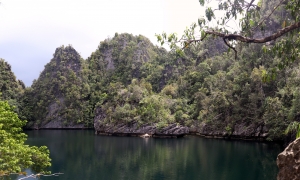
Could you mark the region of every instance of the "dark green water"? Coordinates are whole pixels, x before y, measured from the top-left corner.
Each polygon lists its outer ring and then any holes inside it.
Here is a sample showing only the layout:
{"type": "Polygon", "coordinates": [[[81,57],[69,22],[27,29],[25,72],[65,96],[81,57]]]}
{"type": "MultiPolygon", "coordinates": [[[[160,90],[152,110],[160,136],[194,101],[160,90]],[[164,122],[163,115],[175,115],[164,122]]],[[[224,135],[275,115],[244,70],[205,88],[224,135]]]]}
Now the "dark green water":
{"type": "Polygon", "coordinates": [[[29,136],[27,143],[31,145],[46,145],[50,149],[52,161],[52,165],[51,169],[52,173],[57,172],[63,172],[64,174],[57,177],[42,177],[42,179],[77,180],[117,180],[121,179],[134,180],[174,180],[178,179],[185,180],[190,180],[194,179],[201,180],[269,180],[276,179],[277,169],[275,160],[277,155],[282,149],[279,145],[254,142],[236,141],[209,139],[191,136],[178,139],[145,139],[137,137],[121,137],[95,136],[93,130],[44,130],[40,131],[26,131],[29,136]]]}

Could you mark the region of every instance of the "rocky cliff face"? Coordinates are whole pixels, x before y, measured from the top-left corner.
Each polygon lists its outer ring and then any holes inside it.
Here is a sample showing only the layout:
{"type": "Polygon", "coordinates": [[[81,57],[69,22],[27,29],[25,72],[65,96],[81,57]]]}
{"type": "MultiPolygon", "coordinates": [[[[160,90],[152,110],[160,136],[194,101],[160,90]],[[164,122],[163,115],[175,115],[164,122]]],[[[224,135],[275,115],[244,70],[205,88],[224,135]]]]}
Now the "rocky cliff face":
{"type": "Polygon", "coordinates": [[[20,102],[24,93],[25,89],[25,84],[21,81],[16,79],[15,75],[12,71],[10,64],[8,64],[5,60],[0,58],[0,99],[3,100],[7,101],[10,105],[15,107],[15,112],[19,113],[18,114],[20,119],[26,119],[26,118],[22,112],[22,103],[20,102]]]}
{"type": "Polygon", "coordinates": [[[125,136],[140,136],[146,134],[147,134],[153,137],[166,138],[172,138],[181,137],[187,134],[188,134],[189,130],[188,128],[180,125],[175,124],[171,124],[163,128],[159,128],[154,124],[147,124],[139,125],[136,122],[132,122],[128,124],[124,123],[112,124],[104,124],[100,125],[96,123],[95,124],[96,134],[108,135],[125,136]]]}
{"type": "Polygon", "coordinates": [[[249,124],[243,123],[234,125],[233,128],[224,128],[224,126],[210,125],[203,123],[193,128],[190,128],[190,132],[201,136],[212,137],[219,137],[237,139],[261,140],[266,140],[266,139],[268,135],[268,129],[262,124],[249,124]]]}
{"type": "MultiPolygon", "coordinates": [[[[14,74],[11,69],[11,67],[5,60],[0,58],[0,92],[2,93],[1,96],[4,100],[16,100],[20,95],[25,88],[25,86],[23,82],[19,80],[17,80],[14,74]]],[[[16,104],[11,104],[14,105],[16,104]]]]}
{"type": "Polygon", "coordinates": [[[278,155],[277,160],[277,165],[279,169],[279,174],[278,172],[277,180],[299,180],[300,178],[300,138],[299,138],[294,141],[295,142],[290,143],[286,149],[281,153],[278,155]]]}
{"type": "Polygon", "coordinates": [[[95,133],[105,135],[128,136],[137,136],[145,134],[148,134],[154,137],[179,137],[190,134],[202,136],[206,137],[221,138],[243,139],[252,140],[266,140],[268,135],[268,131],[266,127],[262,124],[257,125],[253,124],[248,125],[246,124],[236,124],[233,129],[227,129],[222,126],[211,125],[203,123],[199,125],[194,125],[191,127],[180,125],[177,123],[171,123],[162,128],[158,128],[158,123],[150,123],[140,124],[136,121],[131,121],[127,123],[124,122],[114,123],[105,122],[106,114],[100,109],[102,108],[97,108],[95,114],[94,123],[95,133]]]}
{"type": "Polygon", "coordinates": [[[153,60],[157,55],[156,50],[158,49],[150,42],[151,41],[142,35],[136,36],[127,33],[119,34],[116,33],[114,37],[100,42],[100,44],[96,50],[91,55],[87,60],[87,63],[91,72],[89,79],[91,83],[99,82],[102,83],[108,83],[112,81],[116,81],[121,82],[125,85],[131,82],[132,78],[140,78],[141,74],[140,67],[146,62],[153,60]]]}
{"type": "Polygon", "coordinates": [[[267,136],[267,132],[262,131],[263,127],[255,127],[251,125],[248,127],[242,127],[242,125],[236,125],[239,127],[232,133],[225,130],[217,129],[213,129],[215,128],[206,125],[202,125],[202,127],[198,128],[193,128],[180,125],[176,124],[170,124],[163,128],[159,129],[155,123],[139,125],[137,122],[133,121],[129,123],[106,124],[101,121],[96,116],[94,126],[96,134],[106,135],[127,136],[137,136],[145,134],[149,134],[153,137],[160,137],[164,138],[173,137],[181,137],[185,135],[189,135],[192,134],[206,137],[221,138],[239,139],[250,140],[266,140],[267,136]]]}
{"type": "Polygon", "coordinates": [[[189,128],[173,123],[175,124],[170,124],[165,127],[159,129],[156,123],[149,123],[140,125],[137,121],[132,121],[128,123],[117,123],[113,124],[111,123],[109,124],[104,122],[104,115],[99,108],[98,110],[95,117],[94,123],[95,133],[98,134],[106,135],[127,136],[140,136],[146,134],[148,134],[153,137],[168,138],[181,137],[187,134],[189,134],[189,128]]]}
{"type": "Polygon", "coordinates": [[[67,128],[74,127],[79,128],[84,127],[86,118],[88,120],[87,114],[88,102],[86,99],[89,93],[89,86],[84,72],[85,66],[84,61],[72,46],[61,47],[57,48],[51,61],[47,64],[37,80],[33,82],[32,88],[30,90],[27,94],[28,103],[26,107],[30,108],[28,111],[32,112],[32,116],[29,120],[28,127],[33,128],[67,128]]]}

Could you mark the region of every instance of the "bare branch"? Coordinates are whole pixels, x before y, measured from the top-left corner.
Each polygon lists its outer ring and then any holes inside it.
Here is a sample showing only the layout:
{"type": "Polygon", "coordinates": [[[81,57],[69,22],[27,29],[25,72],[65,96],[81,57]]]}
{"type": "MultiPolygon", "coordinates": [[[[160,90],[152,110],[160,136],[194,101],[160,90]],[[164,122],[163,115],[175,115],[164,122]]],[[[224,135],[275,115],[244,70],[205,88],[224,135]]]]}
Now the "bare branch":
{"type": "MultiPolygon", "coordinates": [[[[207,34],[206,32],[202,38],[201,36],[201,39],[186,40],[184,40],[185,42],[185,46],[181,49],[184,49],[190,45],[191,43],[195,43],[203,41],[206,37],[207,35],[207,34]]],[[[180,41],[182,40],[181,38],[180,41]]]]}
{"type": "Polygon", "coordinates": [[[205,31],[205,35],[200,39],[187,40],[181,39],[182,40],[186,42],[185,47],[183,47],[183,49],[189,45],[191,43],[195,42],[200,42],[204,40],[204,39],[208,34],[217,36],[227,40],[236,40],[241,42],[250,43],[265,43],[270,41],[275,40],[280,37],[287,33],[292,31],[300,27],[300,22],[297,22],[293,24],[284,28],[269,36],[263,38],[259,38],[255,39],[256,38],[251,38],[244,36],[236,34],[228,34],[212,30],[209,30],[205,31]]]}
{"type": "Polygon", "coordinates": [[[269,18],[275,11],[285,0],[281,0],[278,4],[279,5],[275,6],[271,13],[266,17],[261,20],[258,24],[258,25],[253,28],[252,27],[252,31],[253,31],[259,27],[261,24],[262,26],[262,24],[265,20],[269,19],[269,18]]]}
{"type": "Polygon", "coordinates": [[[227,40],[231,41],[234,40],[247,43],[265,43],[270,41],[275,40],[280,37],[287,33],[292,31],[300,27],[300,22],[297,22],[293,24],[284,28],[269,36],[263,38],[259,38],[255,39],[256,38],[251,38],[244,36],[236,34],[228,34],[212,30],[209,30],[205,31],[205,35],[202,38],[198,39],[187,40],[181,39],[181,40],[185,41],[185,46],[181,49],[184,49],[190,45],[191,43],[195,43],[200,42],[204,40],[208,34],[217,36],[223,38],[223,40],[225,43],[229,48],[234,50],[235,54],[235,58],[237,58],[237,52],[235,48],[229,44],[228,44],[227,40]]]}
{"type": "Polygon", "coordinates": [[[246,13],[247,12],[248,12],[251,6],[253,6],[253,4],[255,0],[251,0],[251,1],[248,5],[246,13]]]}
{"type": "Polygon", "coordinates": [[[213,31],[207,30],[205,33],[218,36],[221,37],[225,39],[232,40],[236,40],[241,42],[252,43],[263,43],[268,42],[274,40],[275,40],[283,35],[300,27],[300,22],[297,22],[293,24],[284,28],[269,36],[262,38],[257,39],[253,38],[249,38],[241,35],[235,34],[227,34],[215,31],[211,30],[213,31]]]}
{"type": "Polygon", "coordinates": [[[223,38],[224,43],[231,49],[233,49],[235,53],[235,59],[237,59],[237,53],[236,49],[227,42],[225,38],[223,38]]]}
{"type": "Polygon", "coordinates": [[[35,179],[40,177],[41,176],[58,176],[63,174],[64,173],[59,173],[47,174],[49,175],[45,174],[41,174],[40,173],[36,174],[33,174],[23,177],[17,180],[22,180],[30,178],[34,178],[35,179]]]}

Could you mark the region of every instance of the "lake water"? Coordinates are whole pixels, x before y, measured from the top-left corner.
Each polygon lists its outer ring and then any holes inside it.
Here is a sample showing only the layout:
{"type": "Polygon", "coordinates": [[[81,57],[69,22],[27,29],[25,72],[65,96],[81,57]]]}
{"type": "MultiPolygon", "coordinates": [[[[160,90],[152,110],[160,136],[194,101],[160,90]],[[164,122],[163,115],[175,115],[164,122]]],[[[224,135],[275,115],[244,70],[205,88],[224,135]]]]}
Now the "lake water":
{"type": "Polygon", "coordinates": [[[176,139],[155,139],[153,138],[145,139],[138,137],[124,137],[100,136],[94,135],[94,130],[41,130],[39,131],[26,131],[28,138],[27,144],[40,146],[45,144],[50,150],[50,155],[52,159],[52,166],[50,169],[52,173],[62,172],[64,174],[57,177],[43,177],[40,179],[77,180],[137,180],[185,180],[246,180],[275,180],[278,170],[276,164],[276,158],[278,153],[282,151],[281,145],[257,142],[234,141],[215,139],[209,139],[192,136],[176,139]]]}

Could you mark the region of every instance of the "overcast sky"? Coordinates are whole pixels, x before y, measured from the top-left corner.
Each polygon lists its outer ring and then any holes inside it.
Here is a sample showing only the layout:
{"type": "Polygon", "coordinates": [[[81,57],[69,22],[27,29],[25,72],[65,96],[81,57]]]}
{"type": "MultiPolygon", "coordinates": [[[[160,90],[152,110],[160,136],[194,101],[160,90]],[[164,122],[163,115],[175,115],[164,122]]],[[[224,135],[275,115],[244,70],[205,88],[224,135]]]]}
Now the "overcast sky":
{"type": "Polygon", "coordinates": [[[121,33],[125,32],[137,35],[141,34],[147,37],[154,43],[156,43],[155,33],[161,33],[164,31],[168,33],[174,32],[181,33],[187,27],[197,20],[204,13],[200,5],[198,0],[25,0],[0,0],[0,57],[6,60],[12,67],[12,69],[18,79],[23,80],[27,87],[31,85],[33,80],[37,79],[46,64],[52,59],[55,50],[58,46],[71,44],[81,55],[85,59],[96,49],[100,42],[109,37],[113,37],[116,32],[121,33]]]}

